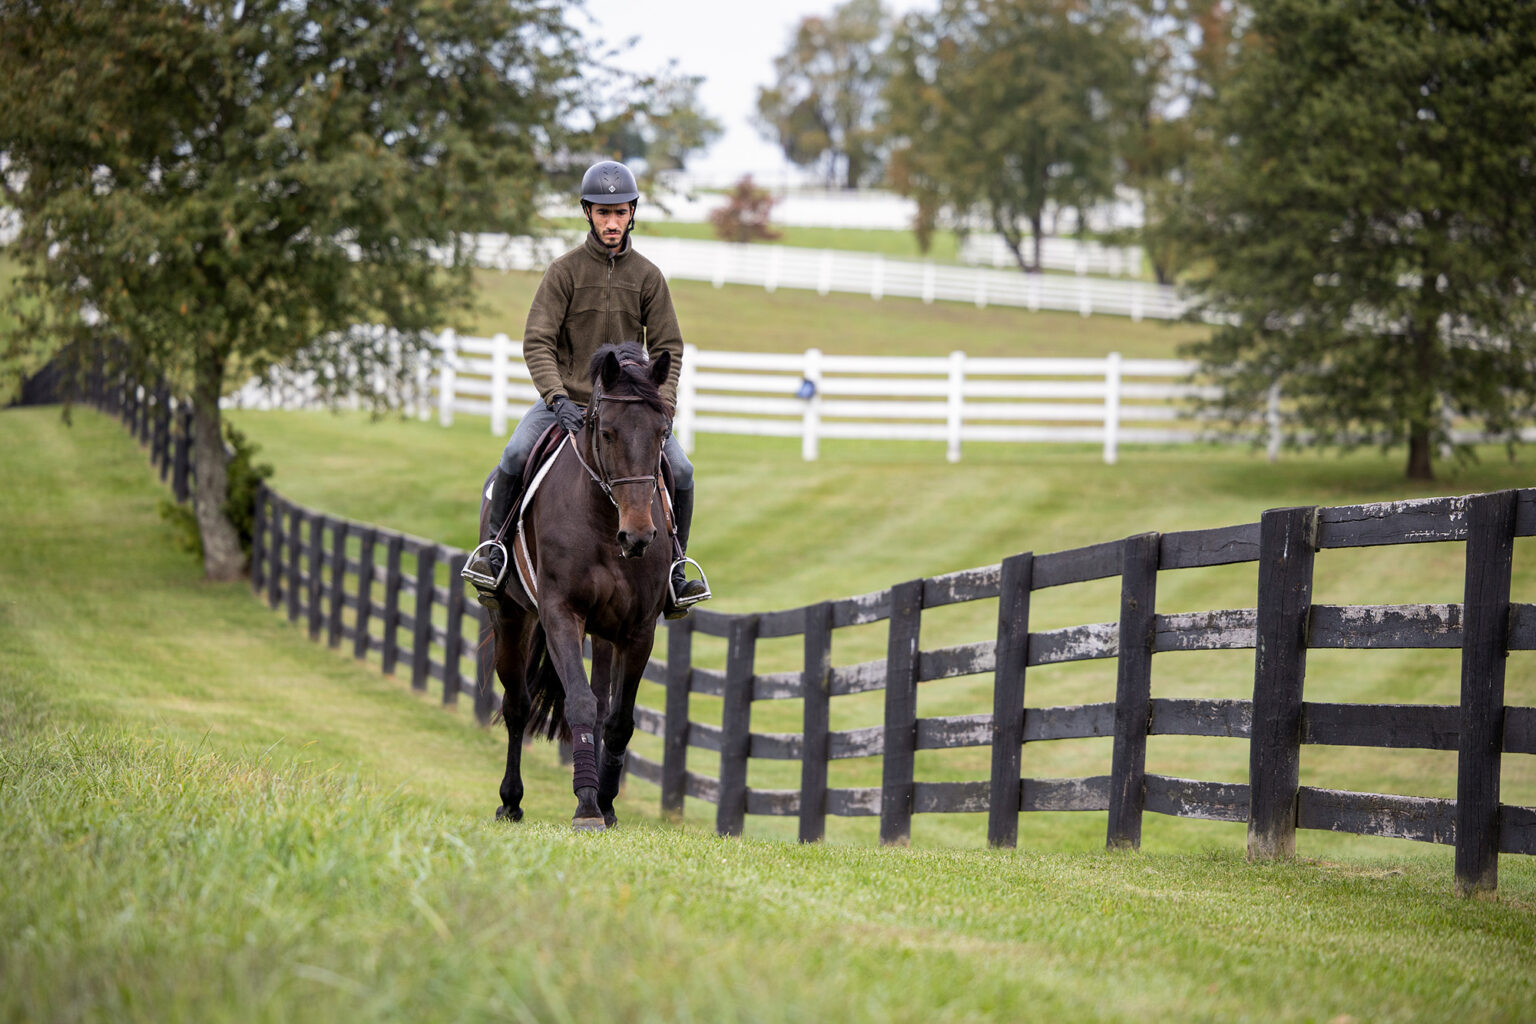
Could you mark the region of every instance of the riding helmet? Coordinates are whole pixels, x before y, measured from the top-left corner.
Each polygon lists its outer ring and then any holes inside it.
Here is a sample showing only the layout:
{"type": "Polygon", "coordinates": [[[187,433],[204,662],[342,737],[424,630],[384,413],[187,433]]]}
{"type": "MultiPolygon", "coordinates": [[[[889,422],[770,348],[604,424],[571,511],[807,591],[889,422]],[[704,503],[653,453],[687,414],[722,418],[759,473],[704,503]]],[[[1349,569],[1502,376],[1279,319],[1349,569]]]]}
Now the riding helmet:
{"type": "Polygon", "coordinates": [[[622,163],[609,160],[596,163],[587,169],[582,180],[580,190],[582,201],[597,204],[610,204],[614,205],[638,201],[639,195],[638,187],[631,171],[622,163]]]}

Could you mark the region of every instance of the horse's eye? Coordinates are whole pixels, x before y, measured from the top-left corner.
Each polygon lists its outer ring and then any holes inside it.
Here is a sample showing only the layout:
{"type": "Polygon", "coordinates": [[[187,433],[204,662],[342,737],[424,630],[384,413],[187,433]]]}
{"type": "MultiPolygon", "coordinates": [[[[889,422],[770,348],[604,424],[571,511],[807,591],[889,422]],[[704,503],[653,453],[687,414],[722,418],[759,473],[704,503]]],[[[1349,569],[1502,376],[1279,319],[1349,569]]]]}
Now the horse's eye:
{"type": "Polygon", "coordinates": [[[615,433],[609,429],[603,429],[600,434],[605,442],[612,442],[615,438],[615,433]]]}

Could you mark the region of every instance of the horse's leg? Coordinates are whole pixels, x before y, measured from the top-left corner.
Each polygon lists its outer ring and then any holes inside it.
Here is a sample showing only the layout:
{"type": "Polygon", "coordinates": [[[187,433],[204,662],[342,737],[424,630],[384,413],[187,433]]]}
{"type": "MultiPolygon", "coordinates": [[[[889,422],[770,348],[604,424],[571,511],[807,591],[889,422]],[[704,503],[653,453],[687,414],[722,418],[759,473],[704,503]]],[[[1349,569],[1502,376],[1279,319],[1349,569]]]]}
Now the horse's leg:
{"type": "Polygon", "coordinates": [[[625,765],[628,745],[634,732],[634,709],[638,688],[653,645],[654,635],[648,634],[616,650],[613,662],[613,677],[617,691],[617,699],[604,722],[602,755],[599,762],[598,804],[608,828],[616,825],[618,820],[613,805],[619,790],[625,765]]]}
{"type": "Polygon", "coordinates": [[[612,812],[612,792],[605,797],[605,783],[604,766],[608,758],[605,738],[609,722],[612,716],[611,707],[619,679],[615,648],[612,643],[593,637],[592,686],[598,707],[599,744],[598,749],[599,782],[598,789],[598,804],[603,813],[605,824],[611,827],[617,821],[612,812]]]}
{"type": "Polygon", "coordinates": [[[492,612],[497,624],[495,632],[495,667],[504,689],[502,712],[508,735],[508,747],[505,773],[499,789],[501,804],[496,813],[497,820],[520,821],[524,815],[520,805],[524,793],[520,764],[529,709],[526,675],[529,650],[537,620],[509,601],[504,604],[512,612],[499,616],[492,612]]]}
{"type": "Polygon", "coordinates": [[[542,616],[549,656],[560,678],[566,696],[564,712],[572,736],[573,788],[578,802],[572,825],[577,831],[600,831],[606,826],[596,800],[598,780],[596,748],[597,724],[597,700],[586,674],[582,654],[585,619],[567,605],[546,608],[542,616]]]}

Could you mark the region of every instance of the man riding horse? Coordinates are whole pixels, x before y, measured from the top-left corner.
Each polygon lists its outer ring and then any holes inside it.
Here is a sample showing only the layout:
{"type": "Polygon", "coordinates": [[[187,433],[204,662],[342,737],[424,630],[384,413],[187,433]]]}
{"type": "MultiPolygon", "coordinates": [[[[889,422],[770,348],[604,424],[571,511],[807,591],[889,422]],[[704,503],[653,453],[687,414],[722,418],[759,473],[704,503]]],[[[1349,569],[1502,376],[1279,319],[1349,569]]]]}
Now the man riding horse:
{"type": "MultiPolygon", "coordinates": [[[[666,279],[654,264],[634,250],[630,237],[640,194],[634,176],[622,162],[602,161],[587,169],[580,184],[580,202],[590,230],[580,245],[558,258],[547,268],[534,298],[523,333],[523,358],[542,400],[524,413],[504,450],[490,488],[488,522],[501,531],[522,490],[525,464],[540,437],[555,423],[571,434],[579,429],[592,394],[590,382],[583,376],[594,353],[604,344],[640,339],[651,359],[670,353],[670,373],[659,391],[675,413],[677,384],[684,347],[666,279]]],[[[693,468],[680,443],[668,430],[663,451],[671,469],[673,514],[680,549],[686,553],[694,504],[693,468]]],[[[505,579],[510,560],[504,544],[493,538],[475,548],[461,573],[487,601],[494,601],[505,579]]],[[[687,578],[683,557],[673,562],[666,618],[681,618],[692,605],[711,596],[705,581],[687,578]]]]}

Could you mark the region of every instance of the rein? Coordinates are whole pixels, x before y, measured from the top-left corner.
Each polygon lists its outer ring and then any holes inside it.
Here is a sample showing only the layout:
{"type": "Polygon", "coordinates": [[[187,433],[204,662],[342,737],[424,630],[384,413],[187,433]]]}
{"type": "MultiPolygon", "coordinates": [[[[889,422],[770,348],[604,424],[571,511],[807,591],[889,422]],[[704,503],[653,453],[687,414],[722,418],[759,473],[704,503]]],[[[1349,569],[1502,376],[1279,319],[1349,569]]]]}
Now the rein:
{"type": "Polygon", "coordinates": [[[595,392],[588,417],[593,460],[598,465],[596,470],[583,458],[579,446],[573,445],[572,450],[579,462],[591,478],[602,490],[617,510],[619,506],[611,488],[628,484],[649,483],[654,490],[659,486],[658,481],[661,469],[659,459],[655,474],[648,476],[638,476],[613,479],[609,477],[601,456],[600,441],[600,426],[601,412],[598,403],[603,401],[620,402],[639,402],[645,400],[639,396],[618,396],[595,392]]]}

